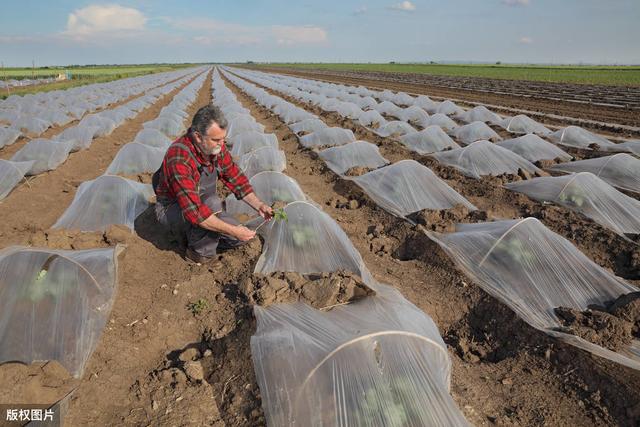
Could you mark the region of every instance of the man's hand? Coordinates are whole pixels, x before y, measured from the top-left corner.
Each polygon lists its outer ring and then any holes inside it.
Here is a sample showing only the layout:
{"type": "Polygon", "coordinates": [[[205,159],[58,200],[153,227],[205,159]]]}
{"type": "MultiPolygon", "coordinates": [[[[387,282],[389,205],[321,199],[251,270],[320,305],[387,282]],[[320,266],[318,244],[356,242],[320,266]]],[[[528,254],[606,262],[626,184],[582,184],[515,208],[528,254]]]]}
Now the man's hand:
{"type": "Polygon", "coordinates": [[[274,213],[272,208],[264,203],[261,203],[261,204],[258,209],[258,212],[261,217],[268,221],[269,220],[273,217],[274,213]]]}
{"type": "Polygon", "coordinates": [[[256,232],[246,227],[242,226],[236,226],[234,230],[234,237],[243,242],[250,240],[256,235],[256,232]]]}

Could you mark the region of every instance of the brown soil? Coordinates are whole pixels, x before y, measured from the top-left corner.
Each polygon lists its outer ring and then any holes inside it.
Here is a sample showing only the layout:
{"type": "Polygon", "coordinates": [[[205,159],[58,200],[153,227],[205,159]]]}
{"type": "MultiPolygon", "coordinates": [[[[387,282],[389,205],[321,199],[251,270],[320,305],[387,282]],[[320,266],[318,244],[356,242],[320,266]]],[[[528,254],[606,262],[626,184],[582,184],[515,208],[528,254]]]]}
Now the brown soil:
{"type": "MultiPolygon", "coordinates": [[[[469,83],[470,79],[466,78],[462,79],[463,88],[442,87],[429,82],[429,76],[423,75],[414,76],[403,73],[356,73],[312,70],[298,70],[274,68],[267,70],[270,72],[343,84],[360,85],[379,90],[386,89],[427,95],[434,99],[456,99],[501,107],[505,109],[490,107],[499,114],[516,115],[510,108],[548,114],[537,118],[535,114],[527,113],[537,120],[549,125],[564,126],[575,124],[621,137],[637,137],[640,133],[617,127],[603,126],[603,122],[636,127],[640,127],[640,112],[638,108],[610,107],[603,105],[595,105],[591,101],[573,102],[557,99],[557,95],[566,92],[567,85],[561,85],[561,89],[537,91],[533,96],[514,96],[514,91],[506,88],[507,85],[514,84],[524,87],[533,87],[531,82],[496,80],[495,84],[503,90],[477,91],[469,83]],[[570,118],[591,120],[600,124],[575,121],[570,118]],[[562,119],[553,116],[567,117],[562,119]]],[[[588,87],[579,84],[575,92],[588,91],[588,87]]],[[[607,87],[601,91],[605,97],[612,88],[607,87]]],[[[634,92],[630,97],[637,97],[634,92]]]]}
{"type": "Polygon", "coordinates": [[[351,177],[360,176],[365,174],[371,171],[371,169],[364,167],[352,167],[347,170],[344,174],[346,176],[351,177]]]}
{"type": "MultiPolygon", "coordinates": [[[[499,424],[508,425],[577,425],[634,424],[640,398],[636,391],[640,378],[636,372],[604,360],[590,357],[581,351],[552,339],[521,321],[505,306],[485,293],[457,271],[449,258],[422,232],[377,207],[354,183],[341,179],[327,169],[314,153],[300,149],[296,138],[282,122],[227,82],[242,103],[268,131],[276,133],[289,163],[287,173],[298,182],[303,190],[341,225],[376,278],[397,288],[410,300],[434,319],[450,348],[453,363],[452,394],[468,420],[477,425],[499,424]],[[349,209],[349,201],[357,201],[357,208],[349,209]]],[[[379,137],[350,120],[306,106],[308,110],[319,115],[328,125],[349,128],[355,132],[356,138],[375,143],[380,147],[382,155],[393,162],[406,158],[413,158],[425,164],[470,200],[491,219],[498,217],[513,218],[526,208],[537,213],[544,206],[495,185],[495,179],[473,180],[450,168],[443,168],[428,156],[416,156],[394,141],[379,137]],[[514,208],[514,201],[519,199],[522,206],[514,208]]],[[[589,230],[583,245],[599,255],[599,259],[612,266],[616,257],[609,249],[611,242],[593,247],[593,222],[584,220],[581,224],[589,230]]],[[[624,240],[602,231],[617,243],[624,240]]],[[[565,227],[568,219],[564,217],[562,227],[558,218],[557,229],[565,227]]],[[[568,215],[560,210],[558,216],[568,215]]]]}
{"type": "Polygon", "coordinates": [[[640,291],[624,295],[603,307],[592,307],[585,311],[581,311],[565,307],[559,307],[554,310],[564,326],[559,330],[576,335],[586,340],[614,351],[618,351],[629,345],[633,340],[640,338],[640,291]]]}
{"type": "MultiPolygon", "coordinates": [[[[38,177],[27,186],[21,185],[0,204],[0,245],[25,244],[63,248],[108,247],[120,242],[127,246],[119,259],[117,296],[106,327],[70,401],[66,425],[193,425],[260,426],[265,424],[251,356],[250,339],[255,330],[252,305],[302,300],[320,307],[346,302],[360,295],[360,279],[343,273],[306,277],[283,275],[254,276],[252,272],[262,249],[258,238],[244,246],[220,254],[212,264],[194,265],[181,257],[184,248],[157,224],[152,206],[136,220],[136,234],[122,227],[113,227],[106,233],[61,232],[48,229],[70,203],[79,183],[103,173],[121,143],[126,142],[170,100],[168,96],[105,138],[98,138],[88,150],[74,154],[58,169],[38,177]],[[331,292],[320,293],[314,284],[329,284],[331,292]]],[[[640,379],[637,372],[563,344],[528,326],[503,304],[482,291],[457,270],[448,257],[418,229],[378,208],[354,183],[336,177],[312,151],[301,149],[294,134],[275,116],[227,84],[267,131],[276,133],[288,160],[287,174],[344,229],[375,278],[400,290],[402,294],[433,318],[448,345],[452,365],[451,394],[469,421],[476,425],[635,425],[640,417],[640,379]]],[[[421,212],[425,227],[448,229],[453,222],[473,222],[479,216],[512,218],[524,213],[539,216],[544,223],[571,240],[597,262],[619,274],[632,275],[640,260],[627,242],[587,220],[556,207],[543,206],[497,185],[496,179],[472,180],[426,156],[415,156],[394,141],[373,135],[358,125],[323,113],[320,117],[332,126],[353,127],[358,137],[377,144],[391,162],[410,157],[425,164],[478,207],[481,213],[467,213],[457,208],[441,214],[421,212]]],[[[24,374],[24,365],[6,364],[0,367],[0,403],[13,402],[14,385],[34,374],[40,383],[46,382],[35,364],[24,374]]],[[[189,113],[210,102],[210,82],[206,83],[189,113]]],[[[25,401],[35,402],[44,397],[25,388],[25,401]]],[[[48,390],[56,400],[67,389],[48,390]]]]}
{"type": "Polygon", "coordinates": [[[291,303],[301,301],[318,309],[325,309],[340,304],[345,304],[367,296],[375,295],[375,292],[362,282],[360,277],[349,272],[340,271],[336,272],[305,276],[293,272],[281,273],[273,273],[269,275],[256,275],[246,278],[240,285],[240,289],[250,303],[265,306],[277,303],[291,303]]]}

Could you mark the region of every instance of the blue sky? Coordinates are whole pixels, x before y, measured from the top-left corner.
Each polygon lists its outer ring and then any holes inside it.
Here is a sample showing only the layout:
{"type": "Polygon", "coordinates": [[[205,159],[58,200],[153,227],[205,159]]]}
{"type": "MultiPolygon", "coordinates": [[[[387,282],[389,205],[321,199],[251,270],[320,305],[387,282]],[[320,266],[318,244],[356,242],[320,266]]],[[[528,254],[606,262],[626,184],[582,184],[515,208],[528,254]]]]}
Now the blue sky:
{"type": "Polygon", "coordinates": [[[0,59],[7,66],[44,65],[108,63],[271,61],[335,62],[438,61],[466,61],[552,63],[623,63],[640,64],[640,0],[435,0],[315,1],[252,0],[242,1],[188,0],[178,1],[126,0],[107,2],[69,0],[43,1],[22,0],[6,2],[0,15],[0,59]]]}

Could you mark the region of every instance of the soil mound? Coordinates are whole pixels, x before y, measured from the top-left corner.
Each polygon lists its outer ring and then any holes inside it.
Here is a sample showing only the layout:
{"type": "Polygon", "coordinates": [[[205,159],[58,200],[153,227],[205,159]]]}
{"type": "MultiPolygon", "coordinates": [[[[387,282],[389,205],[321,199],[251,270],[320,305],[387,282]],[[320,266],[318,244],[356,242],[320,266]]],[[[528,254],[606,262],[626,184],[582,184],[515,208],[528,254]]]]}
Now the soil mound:
{"type": "Polygon", "coordinates": [[[371,171],[371,169],[365,167],[358,166],[350,168],[343,174],[346,176],[351,177],[360,176],[365,174],[371,171]]]}
{"type": "Polygon", "coordinates": [[[344,271],[314,275],[303,275],[292,272],[281,273],[281,272],[264,275],[256,274],[245,279],[240,285],[240,289],[251,303],[266,306],[277,303],[291,303],[301,301],[320,309],[351,302],[367,296],[375,295],[375,291],[368,287],[358,275],[344,271]]]}
{"type": "Polygon", "coordinates": [[[465,223],[486,221],[488,217],[487,212],[478,210],[470,211],[465,205],[459,204],[450,209],[442,210],[423,210],[414,214],[410,217],[413,221],[431,231],[442,232],[451,232],[455,231],[455,224],[460,223],[465,223]]]}
{"type": "Polygon", "coordinates": [[[604,307],[597,307],[584,311],[563,307],[554,308],[555,313],[560,319],[563,325],[560,330],[580,337],[588,341],[614,351],[620,350],[631,343],[635,339],[640,338],[640,291],[621,296],[604,307]]]}

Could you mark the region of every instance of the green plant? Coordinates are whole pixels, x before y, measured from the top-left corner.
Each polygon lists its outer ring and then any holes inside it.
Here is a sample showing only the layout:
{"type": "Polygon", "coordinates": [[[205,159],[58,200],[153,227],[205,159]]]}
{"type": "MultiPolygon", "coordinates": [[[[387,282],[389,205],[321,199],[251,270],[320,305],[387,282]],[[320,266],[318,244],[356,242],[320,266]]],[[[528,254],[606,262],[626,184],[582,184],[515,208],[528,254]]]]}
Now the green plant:
{"type": "Polygon", "coordinates": [[[65,269],[61,266],[56,266],[56,268],[52,268],[53,263],[59,256],[55,254],[49,256],[41,268],[30,278],[25,283],[23,291],[23,296],[32,302],[37,303],[49,296],[57,299],[63,296],[72,288],[74,283],[70,281],[71,277],[75,277],[75,274],[68,277],[65,276],[65,269]]]}
{"type": "Polygon", "coordinates": [[[283,221],[288,222],[288,218],[287,214],[282,207],[277,209],[274,209],[274,214],[273,216],[274,220],[279,220],[283,221]]]}
{"type": "Polygon", "coordinates": [[[189,303],[187,307],[192,313],[195,316],[199,315],[209,308],[209,304],[207,300],[203,298],[199,298],[196,302],[189,303]]]}
{"type": "Polygon", "coordinates": [[[570,186],[563,191],[560,195],[558,200],[563,203],[574,206],[578,207],[582,207],[585,203],[587,197],[585,193],[581,188],[574,186],[570,186]]]}
{"type": "Polygon", "coordinates": [[[308,246],[315,243],[317,236],[315,231],[312,226],[304,225],[292,225],[291,228],[293,242],[295,246],[299,247],[303,247],[308,246]]]}
{"type": "Polygon", "coordinates": [[[519,237],[506,237],[499,242],[495,249],[494,253],[507,257],[512,260],[521,265],[531,264],[536,258],[535,253],[529,249],[529,248],[519,237]]]}

